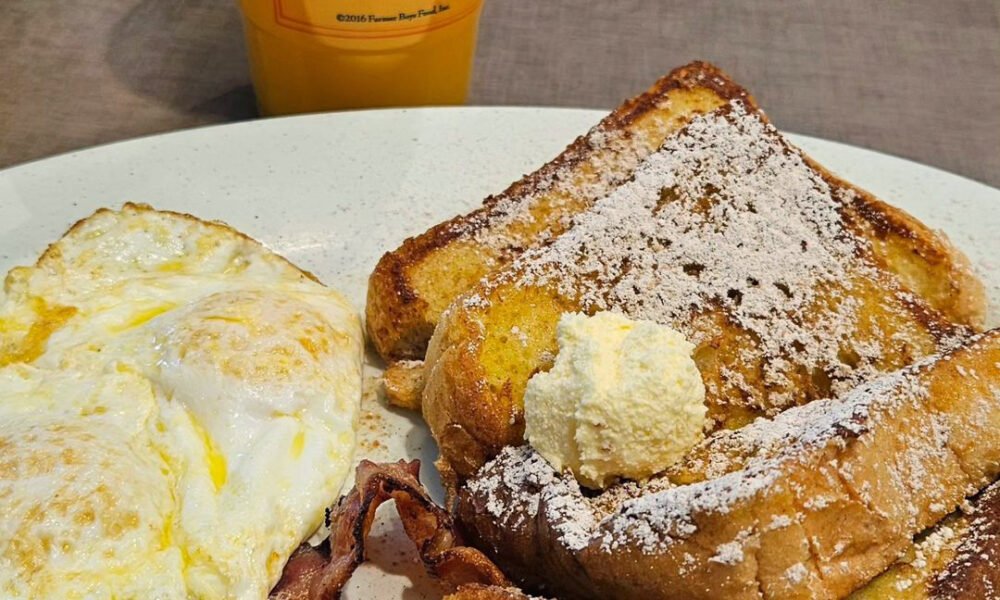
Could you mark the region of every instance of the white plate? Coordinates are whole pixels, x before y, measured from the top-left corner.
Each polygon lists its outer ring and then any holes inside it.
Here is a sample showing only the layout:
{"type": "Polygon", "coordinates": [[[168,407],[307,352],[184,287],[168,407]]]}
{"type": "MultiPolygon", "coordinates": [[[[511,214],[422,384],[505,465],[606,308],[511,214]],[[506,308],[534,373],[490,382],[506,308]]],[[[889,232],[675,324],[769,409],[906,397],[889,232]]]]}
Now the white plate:
{"type": "MultiPolygon", "coordinates": [[[[598,111],[516,108],[448,108],[357,112],[267,120],[195,130],[126,142],[40,161],[0,172],[0,274],[15,265],[29,263],[73,222],[104,206],[117,206],[130,200],[228,222],[345,292],[362,311],[367,277],[381,254],[435,223],[476,206],[485,197],[555,156],[565,145],[604,116],[598,111]]],[[[832,171],[908,211],[931,226],[943,230],[966,253],[988,285],[992,304],[990,323],[1000,325],[1000,191],[932,168],[865,150],[803,136],[789,137],[832,171]]],[[[377,540],[369,553],[376,563],[363,566],[353,578],[345,598],[438,598],[441,592],[422,576],[411,549],[393,519],[380,519],[374,530],[377,540]]],[[[358,456],[379,460],[422,458],[422,478],[436,485],[436,474],[430,464],[437,452],[418,416],[385,409],[371,393],[378,370],[374,362],[368,370],[364,442],[358,456]]]]}

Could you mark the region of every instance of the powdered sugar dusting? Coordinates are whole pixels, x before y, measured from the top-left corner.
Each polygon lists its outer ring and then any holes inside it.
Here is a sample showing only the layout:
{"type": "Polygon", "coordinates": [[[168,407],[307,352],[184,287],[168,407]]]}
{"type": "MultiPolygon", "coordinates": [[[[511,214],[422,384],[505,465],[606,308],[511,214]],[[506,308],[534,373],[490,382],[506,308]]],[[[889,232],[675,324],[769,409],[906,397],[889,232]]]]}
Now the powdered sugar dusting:
{"type": "Polygon", "coordinates": [[[544,490],[542,502],[548,523],[552,523],[554,531],[559,535],[561,541],[571,550],[579,550],[585,547],[590,541],[590,533],[598,524],[593,508],[589,502],[578,502],[574,499],[581,496],[580,489],[574,477],[557,478],[551,486],[544,490]]]}
{"type": "Polygon", "coordinates": [[[717,549],[716,554],[709,558],[709,562],[717,562],[722,564],[733,565],[740,563],[744,560],[744,555],[742,546],[739,541],[732,541],[720,545],[717,549]]]}
{"type": "MultiPolygon", "coordinates": [[[[724,109],[696,117],[637,167],[632,178],[595,203],[591,209],[576,216],[570,229],[547,246],[528,251],[491,283],[555,287],[562,296],[576,299],[584,311],[616,310],[629,316],[668,324],[686,334],[696,345],[709,339],[717,329],[696,326],[692,315],[718,308],[726,321],[749,335],[739,351],[746,364],[761,364],[761,382],[748,383],[738,369],[723,373],[724,390],[710,378],[705,382],[710,395],[765,408],[769,414],[802,400],[804,385],[795,382],[805,368],[820,371],[835,395],[874,375],[887,346],[920,348],[922,343],[909,340],[907,331],[896,331],[885,339],[874,330],[865,341],[857,338],[859,302],[852,291],[859,281],[872,282],[887,297],[882,306],[903,306],[906,302],[896,281],[873,264],[865,241],[848,230],[840,213],[854,192],[832,187],[755,112],[749,112],[741,101],[733,101],[724,109]]],[[[466,305],[483,305],[490,283],[482,292],[465,297],[466,305]]]]}
{"type": "Polygon", "coordinates": [[[521,250],[524,244],[544,245],[563,232],[571,223],[572,214],[590,202],[605,195],[630,175],[654,143],[651,139],[652,133],[666,128],[656,126],[630,130],[608,125],[602,122],[591,129],[577,144],[579,148],[571,149],[566,164],[551,163],[535,174],[531,183],[520,183],[526,190],[516,185],[512,190],[487,199],[487,210],[452,223],[453,233],[468,235],[477,244],[498,253],[521,250]],[[542,205],[546,206],[544,222],[539,221],[535,211],[542,205]],[[525,235],[525,231],[533,231],[534,235],[525,235]],[[574,159],[582,161],[581,166],[574,159]]]}
{"type": "Polygon", "coordinates": [[[933,581],[936,597],[958,597],[961,591],[977,589],[986,592],[985,597],[995,597],[1000,591],[1000,577],[996,573],[995,566],[1000,558],[1000,483],[995,483],[980,494],[970,514],[964,515],[949,525],[938,526],[917,545],[916,552],[917,560],[929,562],[948,550],[954,550],[954,555],[945,567],[939,571],[933,581]]]}
{"type": "MultiPolygon", "coordinates": [[[[610,552],[626,544],[650,553],[659,551],[698,532],[697,515],[726,514],[754,498],[771,492],[791,465],[804,464],[833,444],[836,448],[859,438],[906,405],[920,405],[929,397],[920,372],[945,359],[935,354],[905,369],[866,383],[840,399],[822,400],[790,409],[771,419],[761,418],[739,430],[717,432],[692,452],[692,456],[715,455],[718,460],[701,464],[708,478],[688,485],[673,485],[661,477],[641,486],[628,482],[593,499],[584,497],[572,476],[558,474],[528,446],[505,449],[468,484],[473,494],[484,498],[492,515],[509,520],[512,513],[522,512],[525,518],[533,518],[543,509],[547,523],[552,523],[561,543],[571,551],[596,545],[610,552]],[[499,486],[503,491],[503,507],[489,508],[499,486]]],[[[717,548],[712,560],[725,564],[741,561],[745,540],[756,533],[746,530],[717,548]]],[[[931,473],[918,473],[906,465],[915,457],[896,457],[896,461],[917,488],[934,477],[931,473]]],[[[780,514],[760,524],[762,530],[788,527],[800,516],[780,514]]],[[[935,440],[931,434],[929,446],[946,446],[946,440],[935,440]]]]}
{"type": "Polygon", "coordinates": [[[494,460],[504,464],[505,468],[491,471],[468,482],[467,489],[472,494],[484,499],[484,509],[502,526],[517,526],[522,524],[524,519],[533,518],[537,515],[541,489],[552,484],[556,479],[556,473],[547,461],[527,446],[504,448],[494,460]]]}
{"type": "Polygon", "coordinates": [[[806,566],[800,562],[793,565],[786,570],[783,575],[788,582],[794,585],[803,581],[808,575],[808,570],[806,566]]]}
{"type": "MultiPolygon", "coordinates": [[[[827,182],[758,115],[736,100],[722,110],[696,117],[637,167],[633,176],[574,218],[570,229],[547,246],[530,250],[463,299],[467,306],[487,307],[494,287],[509,285],[551,288],[586,311],[611,310],[673,326],[699,345],[715,334],[711,327],[693,325],[704,314],[714,315],[741,332],[737,353],[749,364],[759,365],[760,377],[731,356],[719,371],[722,383],[705,381],[722,403],[746,402],[775,417],[713,435],[670,472],[643,484],[627,482],[592,498],[583,494],[570,474],[558,474],[529,447],[505,450],[469,483],[472,493],[500,523],[546,528],[565,550],[609,552],[625,547],[647,553],[659,553],[698,533],[701,519],[724,517],[774,493],[791,493],[797,507],[789,514],[770,515],[749,529],[723,537],[707,557],[691,557],[691,569],[702,559],[729,566],[756,559],[751,552],[762,534],[801,523],[812,511],[837,510],[836,487],[828,497],[781,489],[790,470],[814,467],[829,474],[857,504],[873,512],[870,482],[857,479],[853,464],[838,462],[841,450],[875,430],[888,437],[891,428],[875,427],[905,406],[918,406],[928,398],[919,373],[942,358],[930,357],[909,368],[871,381],[884,355],[899,352],[912,357],[928,352],[928,329],[931,346],[948,349],[967,333],[911,313],[923,312],[924,302],[907,291],[873,259],[871,246],[845,220],[854,192],[827,182]],[[880,331],[877,317],[859,325],[871,299],[887,313],[887,331],[880,331]],[[787,409],[818,396],[804,393],[803,376],[834,397],[787,409]],[[892,322],[892,311],[901,311],[903,326],[892,322]],[[509,470],[517,481],[503,480],[509,470]],[[866,379],[870,383],[844,393],[866,379]]],[[[937,516],[954,508],[955,498],[937,494],[932,467],[953,459],[949,419],[916,409],[906,427],[920,427],[913,444],[889,460],[886,483],[901,496],[897,521],[907,527],[926,526],[927,511],[937,516]]],[[[808,580],[811,566],[798,562],[783,574],[791,585],[808,580]]]]}

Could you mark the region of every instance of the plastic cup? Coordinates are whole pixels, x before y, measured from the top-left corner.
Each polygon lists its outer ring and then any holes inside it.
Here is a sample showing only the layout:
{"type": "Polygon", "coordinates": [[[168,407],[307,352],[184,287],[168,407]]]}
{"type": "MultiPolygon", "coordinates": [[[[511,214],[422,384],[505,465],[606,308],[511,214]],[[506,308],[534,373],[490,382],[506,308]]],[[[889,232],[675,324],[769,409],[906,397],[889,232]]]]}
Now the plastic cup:
{"type": "Polygon", "coordinates": [[[457,0],[433,2],[415,0],[241,0],[251,73],[261,114],[272,115],[370,107],[462,104],[467,96],[482,0],[457,0]]]}

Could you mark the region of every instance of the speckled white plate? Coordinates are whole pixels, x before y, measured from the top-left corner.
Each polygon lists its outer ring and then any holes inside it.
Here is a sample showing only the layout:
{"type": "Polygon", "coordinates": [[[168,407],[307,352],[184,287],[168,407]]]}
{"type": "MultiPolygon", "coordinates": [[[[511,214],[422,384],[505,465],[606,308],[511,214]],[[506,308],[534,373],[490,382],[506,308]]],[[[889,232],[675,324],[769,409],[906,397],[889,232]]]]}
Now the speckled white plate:
{"type": "MultiPolygon", "coordinates": [[[[275,119],[194,130],[115,144],[0,171],[0,274],[16,264],[29,263],[72,223],[100,207],[137,201],[230,223],[346,293],[359,310],[363,310],[367,277],[381,254],[433,224],[474,207],[482,198],[545,162],[604,115],[599,111],[513,108],[450,108],[358,112],[275,119]]],[[[992,325],[1000,324],[1000,191],[932,168],[858,148],[801,136],[790,137],[827,168],[946,232],[969,257],[990,288],[992,325]]],[[[440,597],[440,590],[424,577],[395,519],[382,519],[376,524],[370,562],[355,574],[344,597],[418,600],[440,597]]],[[[376,460],[422,458],[422,478],[437,486],[436,474],[430,464],[437,452],[420,417],[386,409],[374,393],[379,363],[372,357],[367,371],[363,443],[358,455],[376,460]]]]}

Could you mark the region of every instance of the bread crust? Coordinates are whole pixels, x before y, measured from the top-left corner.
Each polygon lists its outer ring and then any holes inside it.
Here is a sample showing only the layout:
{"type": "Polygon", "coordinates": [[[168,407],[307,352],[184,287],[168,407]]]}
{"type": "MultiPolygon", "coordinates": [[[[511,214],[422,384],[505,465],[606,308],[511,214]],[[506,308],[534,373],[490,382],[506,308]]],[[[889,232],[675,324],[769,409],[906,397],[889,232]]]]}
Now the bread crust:
{"type": "MultiPolygon", "coordinates": [[[[836,290],[817,283],[817,299],[806,319],[828,319],[832,304],[845,297],[859,309],[843,313],[845,345],[832,366],[804,360],[793,352],[778,357],[746,356],[746,352],[761,346],[757,335],[733,322],[733,305],[714,301],[695,305],[682,319],[663,323],[701,339],[694,357],[709,392],[707,402],[715,426],[734,427],[787,407],[771,400],[779,396],[794,405],[830,395],[832,382],[825,372],[832,367],[850,375],[866,368],[870,374],[894,370],[938,350],[941,343],[975,330],[960,323],[979,319],[985,304],[983,288],[956,254],[948,254],[945,243],[913,218],[838,179],[806,158],[806,166],[833,190],[844,233],[853,245],[854,259],[862,267],[831,264],[828,269],[843,269],[845,279],[836,290]],[[777,390],[759,375],[773,363],[788,360],[795,364],[788,388],[777,390]],[[878,346],[871,365],[850,358],[857,348],[878,346]],[[924,267],[914,269],[914,255],[924,267]]],[[[547,273],[542,284],[527,275],[535,268],[528,260],[515,263],[478,283],[444,313],[427,350],[423,414],[444,456],[459,476],[468,476],[503,447],[520,443],[524,434],[522,391],[532,373],[548,368],[556,351],[554,327],[562,313],[586,309],[577,294],[588,283],[585,274],[547,273]],[[522,343],[509,340],[515,327],[522,343]]],[[[772,131],[765,135],[788,152],[803,156],[772,131]]],[[[581,253],[591,252],[602,242],[583,240],[581,253]]],[[[770,318],[776,328],[786,327],[788,320],[779,314],[770,318]]],[[[573,229],[555,244],[579,232],[573,229]]],[[[728,107],[715,111],[723,116],[728,107]]],[[[788,290],[789,297],[801,291],[788,290]]]]}
{"type": "Polygon", "coordinates": [[[786,411],[769,423],[759,422],[742,431],[718,433],[693,450],[684,466],[637,492],[585,497],[570,476],[556,473],[543,461],[527,468],[532,451],[505,451],[460,489],[458,514],[476,543],[521,583],[569,598],[840,598],[883,571],[906,549],[912,536],[940,519],[996,477],[1000,458],[1000,331],[994,330],[951,352],[862,387],[839,401],[823,401],[786,411]],[[702,478],[690,483],[671,483],[683,470],[702,478]]]}
{"type": "Polygon", "coordinates": [[[421,359],[439,317],[451,300],[492,270],[504,266],[527,248],[538,246],[563,230],[565,218],[586,209],[598,196],[607,191],[607,186],[594,185],[594,193],[576,193],[570,203],[552,199],[560,188],[553,181],[593,180],[592,165],[601,165],[608,174],[618,170],[617,180],[627,177],[634,162],[655,150],[664,138],[696,114],[708,111],[733,98],[753,104],[751,96],[714,66],[703,62],[694,62],[672,71],[642,94],[624,102],[584,136],[579,137],[555,159],[510,185],[503,193],[487,197],[479,209],[438,224],[419,236],[406,239],[399,248],[382,256],[370,278],[366,314],[369,336],[379,354],[388,360],[421,359]],[[506,218],[512,204],[527,211],[538,226],[525,228],[512,226],[506,218]]]}
{"type": "Polygon", "coordinates": [[[384,373],[383,378],[387,401],[391,404],[398,407],[413,410],[420,410],[422,393],[425,383],[423,361],[397,361],[389,364],[384,373]]]}
{"type": "MultiPolygon", "coordinates": [[[[521,400],[525,383],[536,371],[548,368],[555,352],[554,328],[560,314],[584,308],[573,279],[525,284],[523,266],[515,262],[524,252],[559,241],[565,217],[587,211],[599,194],[580,202],[558,205],[532,204],[545,182],[564,169],[584,164],[597,151],[593,134],[577,140],[563,155],[470,214],[439,225],[383,257],[369,283],[368,328],[379,352],[391,359],[419,357],[430,332],[434,332],[427,349],[422,410],[443,455],[440,463],[459,483],[505,448],[522,444],[524,428],[521,400]],[[512,203],[526,209],[536,227],[512,231],[504,218],[512,203]],[[520,345],[507,341],[513,336],[523,339],[520,345]],[[450,283],[436,286],[435,276],[450,283]]],[[[789,491],[761,496],[734,514],[697,517],[700,535],[681,551],[647,552],[627,543],[610,552],[593,548],[568,550],[557,543],[559,523],[525,514],[523,522],[486,515],[491,499],[467,495],[462,502],[463,517],[484,549],[489,549],[525,583],[541,590],[550,579],[562,597],[839,597],[885,568],[906,546],[911,535],[953,509],[958,498],[986,481],[961,479],[970,472],[943,459],[939,469],[944,506],[898,502],[884,509],[853,494],[837,472],[821,468],[823,461],[849,461],[878,482],[889,476],[872,457],[894,456],[900,439],[879,434],[880,453],[858,450],[849,455],[838,445],[808,455],[813,468],[783,471],[781,477],[801,489],[830,494],[837,508],[810,518],[808,527],[792,526],[790,534],[756,531],[744,540],[739,525],[800,509],[804,498],[789,491]],[[841,533],[838,519],[850,519],[862,533],[850,536],[848,574],[823,571],[839,553],[833,551],[840,538],[826,546],[802,542],[841,533]],[[713,562],[720,545],[753,540],[742,561],[713,562]],[[911,519],[889,511],[907,505],[920,513],[911,519]],[[697,576],[687,577],[691,557],[702,565],[697,576]],[[794,567],[800,564],[812,574],[801,582],[794,567]]],[[[851,368],[853,349],[875,344],[881,351],[871,370],[879,373],[903,367],[983,327],[986,293],[965,259],[950,243],[908,214],[843,181],[800,153],[803,160],[837,194],[839,214],[857,253],[878,275],[853,273],[845,285],[849,299],[863,306],[841,360],[851,368]]],[[[768,365],[751,360],[748,366],[737,350],[756,347],[753,334],[735,325],[725,302],[700,305],[683,326],[709,334],[694,356],[707,383],[727,391],[710,393],[709,408],[717,426],[737,428],[757,418],[829,395],[831,382],[816,364],[800,363],[803,374],[792,379],[789,404],[770,404],[768,386],[753,377],[768,365]],[[727,387],[725,369],[751,380],[749,399],[727,387]]],[[[725,104],[707,111],[675,116],[660,138],[669,139],[699,115],[721,113],[737,105],[768,123],[745,92],[712,67],[715,97],[725,104]]],[[[655,102],[625,104],[602,123],[610,127],[633,127],[615,120],[618,113],[648,116],[655,102]]],[[[887,498],[918,497],[919,490],[886,489],[887,498]]],[[[691,483],[698,470],[677,471],[678,482],[691,483]]],[[[825,309],[822,292],[813,314],[822,315],[825,309]]],[[[654,98],[662,80],[641,98],[654,98]]],[[[696,72],[710,67],[696,63],[685,68],[696,72]]],[[[915,412],[906,418],[916,422],[925,417],[915,412]]],[[[647,156],[660,147],[647,146],[647,156]]]]}
{"type": "MultiPolygon", "coordinates": [[[[672,71],[642,94],[623,103],[586,135],[578,138],[555,159],[515,183],[502,193],[487,198],[479,209],[443,222],[383,256],[370,277],[366,315],[369,336],[380,355],[387,360],[421,359],[442,312],[456,297],[476,284],[480,278],[507,265],[527,249],[543,245],[562,232],[571,216],[585,210],[610,188],[606,185],[590,185],[589,190],[577,189],[568,202],[564,197],[566,186],[553,185],[553,181],[595,183],[594,169],[613,176],[605,182],[610,185],[627,178],[635,163],[657,149],[662,141],[696,115],[708,112],[731,100],[740,100],[755,108],[753,97],[714,65],[696,61],[672,71]],[[524,211],[530,226],[512,225],[508,217],[512,211],[524,211]]],[[[944,239],[904,212],[883,203],[855,187],[858,194],[852,210],[858,228],[875,243],[875,250],[906,284],[952,321],[981,329],[985,312],[985,296],[981,285],[969,268],[967,259],[944,239]]],[[[831,180],[836,179],[818,165],[811,163],[831,180]]]]}
{"type": "Polygon", "coordinates": [[[832,184],[855,192],[852,201],[845,211],[845,216],[850,219],[856,232],[871,244],[873,257],[899,278],[906,288],[912,290],[950,321],[981,331],[985,325],[988,301],[984,284],[976,275],[967,257],[940,231],[934,231],[905,211],[881,200],[870,193],[840,178],[806,155],[806,162],[832,184]]]}

